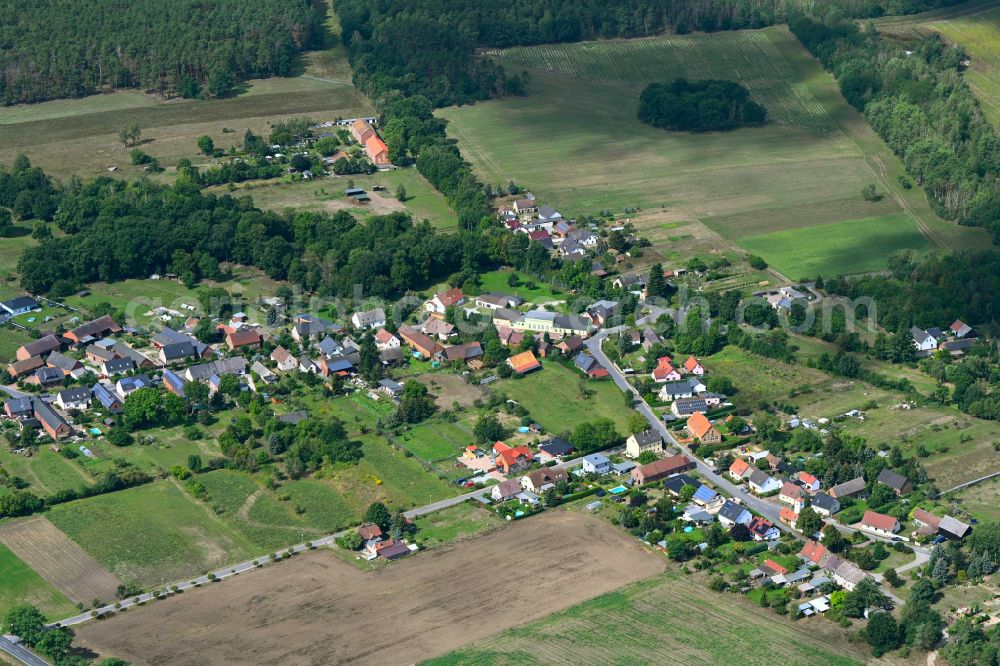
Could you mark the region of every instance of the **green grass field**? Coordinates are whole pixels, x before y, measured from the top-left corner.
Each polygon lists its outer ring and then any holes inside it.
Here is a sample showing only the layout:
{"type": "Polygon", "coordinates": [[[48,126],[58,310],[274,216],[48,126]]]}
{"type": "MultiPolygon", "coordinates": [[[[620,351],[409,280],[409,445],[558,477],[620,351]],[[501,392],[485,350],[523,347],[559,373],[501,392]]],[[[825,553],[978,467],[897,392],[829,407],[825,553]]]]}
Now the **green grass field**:
{"type": "Polygon", "coordinates": [[[258,207],[282,212],[287,209],[315,212],[328,212],[347,210],[361,219],[398,210],[408,212],[417,223],[427,218],[438,230],[449,231],[457,229],[458,221],[443,195],[435,190],[414,168],[402,168],[374,174],[324,178],[308,181],[254,181],[238,185],[232,190],[224,185],[208,189],[219,194],[229,193],[235,196],[250,195],[258,207]],[[372,193],[372,203],[365,207],[354,205],[344,198],[343,192],[351,180],[355,186],[367,189],[372,193]],[[406,203],[396,200],[396,191],[400,185],[407,191],[406,203]],[[385,192],[373,192],[375,185],[386,188],[385,192]]]}
{"type": "MultiPolygon", "coordinates": [[[[729,249],[728,241],[796,228],[818,230],[825,225],[905,213],[921,218],[922,227],[948,247],[965,247],[983,237],[935,219],[920,192],[905,192],[894,182],[903,167],[839,93],[834,81],[783,26],[764,30],[519,48],[493,54],[509,69],[527,68],[533,77],[528,96],[441,110],[440,115],[449,121],[449,132],[483,179],[502,184],[512,179],[567,215],[639,207],[634,223],[655,245],[647,260],[681,261],[693,251],[729,249]],[[635,116],[639,89],[651,80],[669,80],[677,76],[738,78],[769,111],[774,121],[763,127],[724,133],[691,134],[666,132],[640,123],[635,116]],[[861,189],[874,182],[886,196],[876,204],[863,201],[861,189]]],[[[852,237],[849,246],[813,245],[795,260],[804,265],[831,265],[858,244],[852,237]]],[[[927,247],[918,237],[908,234],[882,240],[882,251],[927,247]]],[[[779,264],[783,254],[764,250],[764,258],[779,264]]],[[[803,268],[794,262],[788,269],[795,278],[803,268]]]]}
{"type": "Polygon", "coordinates": [[[414,524],[417,529],[417,540],[422,547],[432,547],[453,541],[459,537],[468,538],[499,527],[505,524],[494,512],[470,501],[415,519],[414,524]]]}
{"type": "Polygon", "coordinates": [[[480,274],[481,283],[480,287],[483,293],[494,292],[499,292],[518,296],[527,302],[538,303],[563,299],[567,296],[563,294],[558,295],[554,294],[549,285],[519,274],[520,285],[513,287],[508,285],[508,280],[513,271],[501,270],[480,274]],[[529,288],[526,284],[530,282],[534,284],[529,288]]]}
{"type": "Polygon", "coordinates": [[[971,89],[979,100],[985,114],[996,124],[1000,125],[1000,3],[995,0],[975,0],[952,7],[907,17],[893,17],[875,22],[880,31],[904,38],[936,32],[943,36],[947,41],[961,45],[972,58],[969,67],[963,75],[971,89]]]}
{"type": "Polygon", "coordinates": [[[603,418],[610,418],[616,423],[620,432],[625,433],[630,410],[626,408],[621,393],[611,381],[588,381],[578,372],[550,360],[541,359],[543,369],[533,372],[518,379],[502,380],[491,385],[495,390],[503,392],[526,408],[532,417],[549,433],[572,431],[578,423],[603,418]],[[581,384],[588,392],[587,397],[581,397],[581,384]]]}
{"type": "Polygon", "coordinates": [[[814,278],[819,275],[835,275],[868,272],[884,269],[886,258],[898,248],[927,249],[929,244],[910,218],[903,213],[885,216],[845,221],[811,227],[804,227],[739,238],[736,242],[751,253],[767,257],[769,263],[786,276],[793,279],[814,278]]]}
{"type": "Polygon", "coordinates": [[[865,663],[870,657],[860,643],[847,641],[842,629],[820,618],[795,623],[762,610],[740,596],[710,592],[703,582],[672,572],[646,580],[504,632],[441,657],[424,662],[425,666],[504,666],[542,664],[655,664],[674,663],[701,664],[734,662],[751,665],[781,664],[791,666],[817,664],[844,665],[865,663]]]}
{"type": "Polygon", "coordinates": [[[0,543],[0,617],[5,617],[8,610],[15,605],[22,603],[28,603],[37,607],[50,619],[64,618],[77,612],[76,606],[52,585],[47,582],[5,546],[0,543]]]}
{"type": "Polygon", "coordinates": [[[59,505],[52,508],[47,515],[52,522],[123,581],[148,586],[170,582],[249,557],[264,550],[226,523],[206,506],[201,505],[171,482],[163,481],[127,490],[59,505]]]}
{"type": "Polygon", "coordinates": [[[328,485],[321,482],[308,479],[284,483],[280,492],[288,494],[292,503],[304,510],[301,518],[310,526],[328,533],[348,526],[360,519],[360,515],[351,508],[344,499],[328,485]]]}
{"type": "Polygon", "coordinates": [[[8,447],[0,445],[0,464],[12,475],[19,476],[29,483],[29,489],[43,498],[61,490],[77,489],[94,483],[94,478],[74,460],[70,460],[44,446],[39,448],[31,457],[12,453],[8,447]]]}
{"type": "Polygon", "coordinates": [[[397,440],[402,445],[414,454],[429,462],[435,462],[454,458],[460,455],[464,447],[473,442],[472,435],[454,424],[443,421],[432,421],[421,424],[402,434],[397,440]]]}

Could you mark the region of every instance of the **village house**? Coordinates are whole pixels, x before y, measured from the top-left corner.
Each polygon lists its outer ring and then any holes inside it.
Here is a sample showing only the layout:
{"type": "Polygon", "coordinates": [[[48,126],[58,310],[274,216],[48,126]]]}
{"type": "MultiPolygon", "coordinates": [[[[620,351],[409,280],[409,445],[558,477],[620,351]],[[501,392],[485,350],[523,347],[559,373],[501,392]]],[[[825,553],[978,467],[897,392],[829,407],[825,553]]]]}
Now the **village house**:
{"type": "Polygon", "coordinates": [[[675,382],[681,379],[681,375],[679,371],[673,367],[670,356],[665,356],[657,359],[657,366],[652,370],[651,375],[652,380],[657,383],[671,382],[675,382]]]}
{"type": "Polygon", "coordinates": [[[559,349],[562,354],[568,357],[584,349],[584,344],[583,339],[578,335],[572,335],[566,337],[555,345],[559,349]]]}
{"type": "Polygon", "coordinates": [[[603,475],[611,471],[611,462],[608,457],[600,453],[593,453],[584,457],[582,463],[582,468],[585,473],[591,473],[603,475]]]}
{"type": "Polygon", "coordinates": [[[695,414],[691,415],[685,425],[687,432],[693,437],[701,441],[702,444],[710,445],[721,443],[722,436],[718,429],[700,412],[696,412],[695,414]]]}
{"type": "Polygon", "coordinates": [[[740,481],[746,479],[754,469],[746,460],[737,457],[730,466],[728,470],[729,475],[736,481],[740,481]]]}
{"type": "Polygon", "coordinates": [[[539,444],[539,457],[545,461],[560,459],[565,456],[572,454],[574,450],[574,446],[564,439],[558,437],[554,437],[539,444]]]}
{"type": "Polygon", "coordinates": [[[57,368],[46,367],[39,367],[26,381],[27,383],[44,387],[60,383],[64,380],[65,376],[63,372],[57,368]]]}
{"type": "Polygon", "coordinates": [[[56,441],[66,438],[74,434],[73,428],[54,410],[40,399],[35,398],[33,402],[34,416],[50,438],[56,441]]]}
{"type": "Polygon", "coordinates": [[[374,337],[377,350],[383,350],[400,347],[401,343],[397,337],[385,329],[383,328],[378,330],[374,337]]]}
{"type": "Polygon", "coordinates": [[[413,350],[417,352],[425,359],[432,359],[443,347],[433,339],[409,327],[400,327],[398,330],[399,335],[413,350]]]}
{"type": "Polygon", "coordinates": [[[686,486],[692,486],[696,492],[702,485],[687,475],[682,473],[667,477],[664,481],[664,489],[674,497],[678,497],[686,486]]]}
{"type": "Polygon", "coordinates": [[[770,541],[776,539],[780,536],[780,530],[770,521],[760,516],[756,516],[746,525],[755,541],[770,541]]]}
{"type": "Polygon", "coordinates": [[[529,448],[523,445],[516,447],[511,447],[502,442],[496,442],[493,447],[496,467],[506,475],[508,475],[522,471],[530,467],[534,460],[529,448]]]}
{"type": "Polygon", "coordinates": [[[120,398],[124,400],[131,394],[138,390],[152,386],[152,382],[148,376],[141,374],[122,378],[118,380],[115,385],[115,391],[120,398]]]}
{"type": "Polygon", "coordinates": [[[27,295],[23,295],[0,302],[0,308],[11,316],[15,316],[27,313],[40,308],[39,303],[33,298],[27,295]]]}
{"type": "Polygon", "coordinates": [[[496,310],[502,308],[515,308],[519,306],[523,303],[523,299],[519,297],[497,292],[492,292],[480,295],[475,297],[475,303],[476,307],[492,310],[496,310]]]}
{"type": "Polygon", "coordinates": [[[354,327],[359,330],[381,328],[386,325],[386,316],[383,308],[374,308],[370,310],[356,312],[351,316],[351,321],[354,327]]]}
{"type": "Polygon", "coordinates": [[[24,361],[34,357],[43,355],[61,348],[61,344],[55,335],[49,334],[25,344],[17,349],[15,356],[18,361],[24,361]]]}
{"type": "Polygon", "coordinates": [[[762,495],[776,491],[781,490],[781,483],[777,480],[761,470],[754,469],[747,478],[747,485],[756,495],[762,495]]]}
{"type": "Polygon", "coordinates": [[[87,347],[85,351],[85,358],[90,362],[94,364],[99,365],[104,362],[115,358],[115,354],[112,348],[98,345],[96,344],[92,344],[87,347]]]}
{"type": "Polygon", "coordinates": [[[806,501],[803,495],[803,489],[799,486],[793,483],[786,481],[781,485],[778,497],[779,501],[791,505],[793,511],[797,514],[804,508],[806,501]]]}
{"type": "Polygon", "coordinates": [[[57,405],[65,411],[80,411],[88,409],[90,405],[92,395],[90,389],[83,387],[77,387],[63,390],[58,392],[55,401],[57,405]]]}
{"type": "Polygon", "coordinates": [[[543,493],[549,488],[557,484],[568,480],[568,475],[565,469],[554,467],[546,467],[529,472],[521,478],[521,486],[523,490],[539,495],[543,493]]]}
{"type": "Polygon", "coordinates": [[[227,334],[225,339],[227,347],[231,350],[236,350],[245,347],[262,347],[263,339],[259,331],[252,329],[248,329],[244,328],[233,331],[227,334]]]}
{"type": "Polygon", "coordinates": [[[859,524],[868,530],[884,536],[890,537],[896,534],[900,529],[900,525],[897,519],[893,517],[868,510],[864,514],[862,519],[859,524]]]}
{"type": "MultiPolygon", "coordinates": [[[[456,334],[454,325],[442,319],[430,314],[425,321],[420,325],[419,330],[427,336],[434,337],[441,341],[445,341],[451,336],[456,334]]],[[[514,344],[520,344],[519,340],[514,344]]]]}
{"type": "Polygon", "coordinates": [[[858,477],[849,481],[833,486],[829,491],[829,495],[837,500],[841,499],[860,496],[864,494],[866,490],[866,485],[863,477],[858,477]]]}
{"type": "Polygon", "coordinates": [[[964,538],[971,529],[971,526],[951,516],[946,514],[941,520],[938,527],[938,533],[948,539],[953,540],[960,540],[964,538]]]}
{"type": "Polygon", "coordinates": [[[632,470],[631,477],[634,484],[639,486],[665,478],[671,475],[695,469],[695,462],[683,455],[674,455],[659,459],[651,463],[639,466],[632,470]]]}
{"type": "Polygon", "coordinates": [[[128,358],[116,358],[101,364],[101,375],[109,378],[118,375],[125,374],[134,370],[135,366],[134,362],[128,358]]]}
{"type": "Polygon", "coordinates": [[[82,368],[82,364],[76,359],[68,356],[57,351],[53,351],[46,359],[46,364],[50,367],[61,370],[66,375],[75,375],[74,373],[82,368]]]}
{"type": "Polygon", "coordinates": [[[912,492],[912,484],[907,477],[888,469],[882,469],[876,480],[877,483],[888,486],[894,491],[897,496],[901,496],[912,492]]]}
{"type": "Polygon", "coordinates": [[[745,507],[730,500],[726,500],[716,515],[717,519],[724,527],[729,528],[736,524],[748,525],[753,517],[751,513],[745,507]]]}
{"type": "Polygon", "coordinates": [[[282,346],[278,346],[271,352],[270,359],[276,363],[277,370],[280,372],[287,372],[298,368],[298,361],[291,353],[282,346]]]}
{"type": "Polygon", "coordinates": [[[123,402],[117,395],[102,384],[97,383],[90,389],[93,395],[103,408],[114,414],[121,413],[123,406],[123,402]]]}
{"type": "Polygon", "coordinates": [[[574,365],[590,378],[599,378],[609,376],[609,371],[593,356],[587,352],[582,352],[577,355],[574,360],[574,365]]]}
{"type": "Polygon", "coordinates": [[[511,479],[507,479],[494,486],[491,491],[491,499],[495,502],[505,502],[514,498],[523,490],[518,480],[511,479]]]}
{"type": "Polygon", "coordinates": [[[33,356],[23,360],[19,360],[12,363],[8,364],[7,369],[8,374],[10,374],[12,378],[16,380],[30,374],[43,367],[44,363],[40,356],[33,356]]]}
{"type": "Polygon", "coordinates": [[[5,402],[4,409],[4,413],[9,419],[18,420],[25,420],[33,416],[33,408],[31,398],[25,395],[24,397],[10,398],[5,402]]]}
{"type": "Polygon", "coordinates": [[[437,314],[442,315],[446,314],[448,308],[460,305],[465,302],[465,297],[461,289],[456,288],[452,288],[445,291],[436,293],[432,298],[425,302],[424,307],[426,311],[437,314]]]}
{"type": "Polygon", "coordinates": [[[515,355],[508,358],[506,362],[516,373],[522,375],[532,371],[540,369],[541,365],[533,353],[529,350],[515,355]]]}
{"type": "Polygon", "coordinates": [[[80,346],[107,336],[107,335],[119,333],[122,329],[109,315],[105,315],[96,319],[81,325],[65,333],[63,336],[68,342],[74,346],[80,346]]]}
{"type": "Polygon", "coordinates": [[[838,500],[823,492],[819,492],[813,497],[810,505],[816,513],[825,517],[829,517],[840,511],[840,504],[838,500]]]}
{"type": "Polygon", "coordinates": [[[696,379],[686,379],[681,381],[671,381],[664,384],[660,388],[657,395],[660,400],[666,402],[681,399],[688,399],[705,393],[706,389],[705,385],[696,379]]]}
{"type": "Polygon", "coordinates": [[[194,381],[205,382],[214,376],[221,376],[227,374],[231,374],[241,376],[246,373],[247,363],[243,357],[234,357],[188,367],[184,372],[183,376],[189,382],[194,381]]]}
{"type": "MultiPolygon", "coordinates": [[[[257,376],[264,385],[268,385],[276,383],[279,381],[277,375],[259,361],[254,361],[250,367],[251,372],[257,376]]],[[[251,384],[251,388],[256,390],[255,384],[251,384]]]]}
{"type": "Polygon", "coordinates": [[[437,351],[436,358],[445,363],[468,363],[483,356],[483,351],[480,342],[474,341],[472,342],[449,346],[437,351]]]}
{"type": "Polygon", "coordinates": [[[600,300],[588,306],[585,312],[596,325],[605,326],[608,322],[614,316],[618,309],[618,302],[607,300],[600,300]]]}
{"type": "Polygon", "coordinates": [[[969,326],[960,320],[955,320],[950,326],[949,328],[951,332],[955,337],[960,339],[967,338],[975,338],[976,334],[973,328],[969,326]]]}
{"type": "Polygon", "coordinates": [[[796,476],[803,489],[810,493],[815,493],[819,491],[820,487],[820,482],[818,478],[812,474],[801,470],[796,476]]]}
{"type": "Polygon", "coordinates": [[[703,376],[705,373],[705,369],[695,357],[689,356],[685,361],[683,366],[686,372],[686,373],[698,376],[703,376]]]}
{"type": "MultiPolygon", "coordinates": [[[[148,369],[153,368],[156,364],[147,356],[137,351],[121,340],[118,340],[113,343],[112,349],[119,358],[123,358],[131,360],[137,369],[148,369]]],[[[213,356],[214,352],[208,345],[192,339],[192,344],[194,351],[195,357],[207,358],[213,356]]]]}
{"type": "Polygon", "coordinates": [[[941,335],[939,330],[936,331],[938,335],[935,335],[935,329],[929,330],[924,330],[914,325],[910,330],[911,336],[913,338],[914,344],[918,352],[931,352],[937,349],[941,335]]]}
{"type": "Polygon", "coordinates": [[[630,458],[634,459],[639,457],[643,452],[650,451],[658,455],[663,452],[663,441],[661,436],[653,429],[648,429],[641,432],[634,434],[627,438],[626,443],[625,455],[630,458]]]}

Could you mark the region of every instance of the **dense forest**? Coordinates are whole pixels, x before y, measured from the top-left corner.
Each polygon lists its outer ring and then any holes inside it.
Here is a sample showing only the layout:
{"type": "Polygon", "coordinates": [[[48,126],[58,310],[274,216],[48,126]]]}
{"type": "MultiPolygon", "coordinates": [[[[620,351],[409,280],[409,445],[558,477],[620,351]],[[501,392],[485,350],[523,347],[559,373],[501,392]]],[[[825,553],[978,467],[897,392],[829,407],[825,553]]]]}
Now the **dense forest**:
{"type": "Polygon", "coordinates": [[[909,173],[925,190],[931,204],[942,217],[970,225],[990,228],[995,237],[1000,238],[1000,140],[960,74],[966,56],[959,48],[947,46],[937,35],[921,40],[910,52],[883,38],[874,30],[859,30],[856,23],[845,21],[825,23],[805,17],[796,17],[789,26],[803,44],[833,72],[846,99],[864,114],[874,129],[901,158],[909,173]]]}
{"type": "Polygon", "coordinates": [[[652,83],[641,92],[637,114],[640,121],[660,128],[677,131],[702,132],[728,130],[765,123],[766,113],[763,107],[750,100],[749,92],[741,85],[732,81],[708,80],[690,82],[682,78],[669,83],[652,83]]]}
{"type": "Polygon", "coordinates": [[[212,95],[225,95],[241,79],[290,74],[298,51],[322,47],[325,4],[310,0],[208,0],[1,0],[0,9],[0,103],[10,104],[91,94],[102,88],[138,87],[162,93],[175,92],[192,98],[203,90],[212,95]]]}

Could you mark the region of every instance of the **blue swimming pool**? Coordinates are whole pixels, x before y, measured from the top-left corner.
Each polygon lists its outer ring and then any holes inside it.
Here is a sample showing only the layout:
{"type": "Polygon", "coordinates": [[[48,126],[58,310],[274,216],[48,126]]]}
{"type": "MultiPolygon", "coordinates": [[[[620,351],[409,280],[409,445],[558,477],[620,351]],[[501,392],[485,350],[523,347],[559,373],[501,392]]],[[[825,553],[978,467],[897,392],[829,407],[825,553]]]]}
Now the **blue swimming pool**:
{"type": "Polygon", "coordinates": [[[618,486],[610,489],[609,492],[614,495],[620,494],[626,492],[627,488],[623,485],[618,486]]]}

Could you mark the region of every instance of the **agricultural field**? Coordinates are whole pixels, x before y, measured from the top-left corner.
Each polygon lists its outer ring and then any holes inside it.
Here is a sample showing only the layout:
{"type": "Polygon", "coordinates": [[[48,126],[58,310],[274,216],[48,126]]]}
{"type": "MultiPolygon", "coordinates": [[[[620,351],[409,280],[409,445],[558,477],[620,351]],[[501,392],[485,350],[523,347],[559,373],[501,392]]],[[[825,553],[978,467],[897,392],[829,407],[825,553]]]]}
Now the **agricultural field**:
{"type": "Polygon", "coordinates": [[[162,481],[139,487],[55,506],[47,514],[52,523],[88,552],[123,582],[146,587],[164,584],[263,553],[267,548],[256,544],[170,481],[162,481]]]}
{"type": "Polygon", "coordinates": [[[442,194],[434,189],[415,168],[401,168],[390,171],[305,181],[287,181],[283,180],[253,181],[236,185],[232,188],[225,186],[209,187],[207,191],[239,197],[250,196],[258,207],[279,212],[287,210],[331,213],[344,209],[362,220],[370,216],[400,211],[408,212],[417,223],[427,219],[437,230],[450,231],[458,228],[457,217],[442,194]],[[343,191],[350,183],[369,191],[372,201],[366,205],[353,204],[344,197],[343,191]],[[406,191],[406,202],[397,201],[396,192],[401,185],[406,191]],[[385,191],[375,192],[373,187],[384,187],[385,191]]]}
{"type": "Polygon", "coordinates": [[[41,577],[4,545],[0,545],[0,580],[4,581],[0,589],[0,616],[4,616],[11,607],[21,603],[29,603],[35,606],[52,621],[74,614],[78,610],[63,594],[41,577]]]}
{"type": "MultiPolygon", "coordinates": [[[[89,606],[96,599],[107,601],[114,598],[120,581],[91,556],[44,517],[35,516],[27,519],[8,521],[0,526],[0,556],[5,550],[21,562],[50,586],[49,603],[59,602],[58,612],[68,612],[62,601],[69,600],[89,606]]],[[[29,575],[21,573],[21,579],[44,591],[29,575]]]]}
{"type": "MultiPolygon", "coordinates": [[[[567,216],[640,207],[638,213],[626,215],[655,245],[642,261],[678,261],[695,253],[746,248],[742,240],[795,228],[819,234],[827,224],[847,223],[879,229],[865,220],[906,214],[937,245],[962,248],[983,240],[983,235],[935,219],[921,192],[902,190],[895,181],[903,166],[840,95],[834,81],[783,26],[765,30],[518,48],[492,53],[511,71],[526,67],[532,78],[528,96],[441,110],[464,155],[484,180],[500,184],[512,179],[567,216]],[[682,77],[738,78],[775,119],[765,126],[724,133],[670,133],[641,124],[635,116],[639,91],[647,82],[682,77]],[[865,202],[860,190],[874,182],[885,196],[877,202],[865,202]]],[[[824,243],[808,243],[804,253],[791,257],[787,249],[753,248],[795,278],[817,266],[861,270],[885,265],[873,257],[853,266],[844,259],[871,246],[869,238],[834,231],[824,243]]],[[[916,232],[883,236],[879,247],[886,255],[895,249],[928,247],[916,232]]]]}
{"type": "Polygon", "coordinates": [[[261,663],[417,663],[518,624],[528,622],[627,584],[662,572],[666,561],[603,520],[577,513],[547,512],[474,539],[458,540],[365,573],[325,551],[310,553],[212,587],[192,591],[100,623],[91,623],[77,628],[78,642],[104,656],[113,654],[144,663],[191,663],[236,664],[248,653],[261,663]],[[373,626],[392,627],[390,631],[372,631],[373,626]],[[504,566],[493,566],[500,552],[504,566]],[[545,570],[545,576],[524,574],[545,570]]]}
{"type": "Polygon", "coordinates": [[[984,112],[995,124],[1000,125],[1000,3],[995,0],[973,0],[952,7],[907,17],[893,17],[875,21],[878,31],[906,39],[937,32],[949,42],[960,45],[970,56],[970,63],[964,74],[965,79],[979,100],[984,112]]]}
{"type": "Polygon", "coordinates": [[[736,595],[721,594],[710,591],[703,582],[673,571],[598,597],[545,618],[513,628],[479,642],[426,662],[426,666],[464,666],[603,663],[608,664],[723,663],[734,658],[733,644],[740,644],[738,660],[741,664],[771,664],[803,665],[819,663],[835,665],[865,664],[870,657],[865,647],[847,640],[842,629],[820,617],[796,622],[762,613],[757,605],[736,595]],[[727,640],[719,640],[722,632],[727,640]]]}
{"type": "Polygon", "coordinates": [[[629,412],[625,407],[622,395],[613,382],[587,380],[582,374],[575,370],[548,359],[541,359],[542,369],[516,379],[501,380],[489,386],[495,390],[504,393],[528,410],[531,417],[549,433],[572,431],[576,424],[601,418],[609,418],[617,424],[619,432],[626,432],[629,412]]]}

